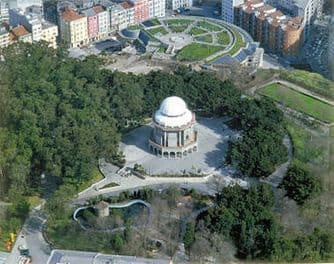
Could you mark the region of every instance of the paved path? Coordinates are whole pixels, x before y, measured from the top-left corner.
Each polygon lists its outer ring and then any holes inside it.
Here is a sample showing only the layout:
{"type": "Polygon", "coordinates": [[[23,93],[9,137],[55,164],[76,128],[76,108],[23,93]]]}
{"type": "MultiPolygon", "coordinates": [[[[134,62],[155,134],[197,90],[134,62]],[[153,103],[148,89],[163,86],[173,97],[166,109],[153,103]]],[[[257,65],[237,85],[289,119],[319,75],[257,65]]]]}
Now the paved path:
{"type": "Polygon", "coordinates": [[[293,148],[291,140],[289,136],[287,135],[286,135],[283,140],[283,144],[287,147],[288,151],[288,161],[280,165],[271,175],[266,178],[262,180],[259,181],[264,182],[276,188],[278,187],[286,173],[291,162],[293,157],[293,148]]]}
{"type": "Polygon", "coordinates": [[[18,246],[24,245],[28,248],[33,259],[33,263],[39,264],[46,263],[49,257],[51,251],[49,245],[45,241],[42,233],[42,229],[46,220],[45,216],[41,214],[40,210],[33,209],[30,213],[15,243],[11,253],[8,258],[6,264],[18,264],[20,257],[18,246]]]}

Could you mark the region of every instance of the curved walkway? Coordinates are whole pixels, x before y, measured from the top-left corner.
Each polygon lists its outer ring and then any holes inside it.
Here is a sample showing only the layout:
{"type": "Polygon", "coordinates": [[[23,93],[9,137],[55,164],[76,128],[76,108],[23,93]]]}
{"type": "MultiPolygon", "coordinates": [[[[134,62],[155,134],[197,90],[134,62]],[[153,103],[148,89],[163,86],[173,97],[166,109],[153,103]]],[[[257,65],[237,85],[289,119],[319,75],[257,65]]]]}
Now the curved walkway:
{"type": "MultiPolygon", "coordinates": [[[[152,216],[151,204],[150,204],[143,200],[137,199],[136,200],[132,200],[127,202],[110,204],[108,207],[110,209],[120,209],[124,208],[129,207],[135,204],[141,204],[148,208],[149,212],[149,216],[147,224],[148,224],[151,222],[152,216]]],[[[91,205],[89,206],[83,206],[76,209],[73,214],[73,219],[79,224],[82,229],[86,230],[90,229],[82,225],[78,218],[77,217],[78,212],[85,209],[95,207],[91,205]]],[[[100,230],[103,231],[110,231],[108,232],[116,231],[124,229],[124,227],[119,227],[117,228],[100,230]]]]}

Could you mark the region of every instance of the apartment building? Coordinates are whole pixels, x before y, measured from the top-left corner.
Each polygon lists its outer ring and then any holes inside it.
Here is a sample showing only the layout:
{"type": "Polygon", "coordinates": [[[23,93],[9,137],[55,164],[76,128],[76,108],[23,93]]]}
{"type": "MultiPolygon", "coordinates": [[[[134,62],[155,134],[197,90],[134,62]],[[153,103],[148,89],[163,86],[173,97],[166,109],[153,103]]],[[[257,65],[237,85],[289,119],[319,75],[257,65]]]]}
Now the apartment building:
{"type": "Polygon", "coordinates": [[[93,8],[88,8],[90,9],[82,10],[81,13],[87,17],[88,36],[89,40],[89,41],[93,41],[98,40],[99,36],[98,17],[98,15],[93,8]]]}
{"type": "Polygon", "coordinates": [[[99,38],[104,38],[108,36],[110,26],[109,25],[109,13],[103,6],[99,5],[93,7],[94,12],[97,14],[98,18],[98,26],[99,38]]]}
{"type": "Polygon", "coordinates": [[[165,15],[166,4],[166,0],[149,0],[149,16],[152,17],[164,17],[165,15]]]}
{"type": "Polygon", "coordinates": [[[32,34],[32,40],[35,41],[39,41],[41,40],[42,30],[42,23],[41,19],[38,15],[30,13],[26,13],[21,9],[10,9],[9,13],[10,17],[10,26],[15,27],[22,25],[32,34]]]}
{"type": "Polygon", "coordinates": [[[193,6],[193,0],[167,0],[167,1],[166,5],[168,9],[175,10],[179,9],[180,8],[188,8],[193,6]]]}
{"type": "Polygon", "coordinates": [[[88,35],[88,27],[87,18],[83,15],[78,14],[75,10],[68,7],[65,7],[64,11],[61,14],[59,18],[60,26],[60,34],[62,42],[69,48],[75,47],[79,47],[85,45],[87,45],[89,40],[88,35]]]}
{"type": "Polygon", "coordinates": [[[322,16],[323,10],[324,0],[268,0],[267,3],[273,6],[287,14],[293,17],[298,17],[296,16],[302,17],[305,29],[304,30],[305,36],[308,36],[310,34],[311,28],[314,22],[318,18],[322,16]]]}
{"type": "Polygon", "coordinates": [[[304,25],[302,17],[291,17],[286,15],[272,6],[265,3],[261,0],[248,0],[234,9],[234,23],[245,30],[268,51],[285,56],[294,56],[298,54],[301,45],[303,41],[303,35],[304,25]]]}
{"type": "Polygon", "coordinates": [[[132,25],[136,23],[135,20],[135,9],[133,4],[129,2],[123,2],[120,4],[124,11],[125,20],[126,26],[132,25]]]}
{"type": "Polygon", "coordinates": [[[9,33],[6,28],[2,26],[1,28],[0,26],[0,49],[3,48],[7,47],[10,43],[10,37],[9,33]]]}
{"type": "Polygon", "coordinates": [[[49,47],[51,47],[55,49],[57,48],[57,38],[59,33],[58,32],[58,26],[52,23],[45,21],[42,22],[42,27],[41,40],[45,41],[49,43],[49,47]]]}
{"type": "MultiPolygon", "coordinates": [[[[37,42],[41,40],[45,41],[50,43],[50,47],[56,48],[57,46],[58,26],[42,19],[40,14],[33,13],[29,12],[25,12],[20,9],[11,9],[9,13],[10,15],[10,27],[17,27],[21,25],[31,34],[32,41],[37,42]]],[[[19,32],[24,32],[21,28],[19,32]]]]}
{"type": "Polygon", "coordinates": [[[128,2],[134,6],[134,21],[135,23],[139,23],[146,20],[150,18],[149,5],[149,0],[131,0],[128,2]]]}
{"type": "Polygon", "coordinates": [[[33,41],[32,35],[24,26],[20,25],[16,27],[15,27],[10,30],[10,44],[14,43],[15,42],[20,41],[30,43],[34,42],[33,41]]]}
{"type": "MultiPolygon", "coordinates": [[[[113,4],[108,5],[107,9],[109,13],[109,19],[110,31],[122,30],[128,26],[126,15],[126,11],[122,6],[121,4],[111,3],[113,4]]],[[[134,15],[134,11],[132,7],[132,9],[134,15]]],[[[133,17],[132,15],[132,19],[133,21],[133,17]]]]}
{"type": "Polygon", "coordinates": [[[235,7],[243,3],[245,1],[243,0],[222,0],[222,20],[223,20],[229,23],[233,23],[234,21],[234,7],[235,7]]]}
{"type": "Polygon", "coordinates": [[[0,0],[0,24],[4,22],[8,22],[9,20],[9,6],[8,1],[4,1],[0,0]]]}

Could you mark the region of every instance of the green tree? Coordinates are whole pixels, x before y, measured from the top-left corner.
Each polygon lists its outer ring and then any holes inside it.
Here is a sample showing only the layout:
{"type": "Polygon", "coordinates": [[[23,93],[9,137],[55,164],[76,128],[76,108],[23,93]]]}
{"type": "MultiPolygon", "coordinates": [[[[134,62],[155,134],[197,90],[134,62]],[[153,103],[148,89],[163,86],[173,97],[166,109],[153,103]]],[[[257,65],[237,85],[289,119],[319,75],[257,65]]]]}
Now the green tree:
{"type": "Polygon", "coordinates": [[[189,251],[189,250],[195,241],[195,224],[192,222],[187,222],[186,224],[186,228],[184,237],[183,241],[184,243],[185,249],[189,251]]]}
{"type": "Polygon", "coordinates": [[[300,206],[308,199],[321,190],[321,184],[319,178],[316,178],[304,164],[296,160],[288,169],[288,170],[282,181],[281,185],[285,190],[288,197],[296,201],[300,206]]]}

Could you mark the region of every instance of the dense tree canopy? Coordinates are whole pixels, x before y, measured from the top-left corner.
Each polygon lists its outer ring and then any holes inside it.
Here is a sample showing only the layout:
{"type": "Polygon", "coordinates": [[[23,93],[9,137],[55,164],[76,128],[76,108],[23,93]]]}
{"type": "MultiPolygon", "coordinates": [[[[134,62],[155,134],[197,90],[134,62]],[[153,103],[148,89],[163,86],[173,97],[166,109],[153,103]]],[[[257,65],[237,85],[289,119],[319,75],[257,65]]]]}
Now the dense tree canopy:
{"type": "Polygon", "coordinates": [[[201,215],[199,220],[202,220],[212,233],[219,233],[222,237],[232,239],[237,247],[237,253],[240,258],[248,258],[269,259],[282,262],[291,261],[311,262],[329,259],[334,249],[334,240],[332,232],[317,228],[302,235],[289,232],[284,233],[273,210],[274,206],[274,196],[271,187],[266,184],[261,184],[257,186],[253,186],[248,189],[243,189],[237,185],[224,188],[218,197],[218,205],[210,209],[205,213],[201,215]]]}
{"type": "Polygon", "coordinates": [[[6,109],[0,120],[0,149],[1,153],[0,164],[0,195],[5,196],[9,193],[25,193],[39,189],[41,172],[59,176],[62,182],[71,183],[77,186],[91,178],[93,169],[99,157],[110,159],[119,157],[118,146],[121,133],[141,123],[144,118],[150,117],[165,97],[172,95],[181,96],[193,110],[212,115],[230,115],[245,132],[242,140],[233,147],[231,158],[242,172],[256,176],[267,176],[281,161],[285,154],[281,141],[282,134],[278,133],[282,115],[271,102],[264,100],[251,100],[246,98],[228,81],[221,81],[212,74],[204,72],[197,72],[185,67],[178,67],[172,74],[160,71],[142,75],[136,75],[103,70],[97,57],[89,57],[83,61],[71,59],[62,49],[55,50],[49,49],[45,45],[19,43],[6,48],[3,53],[4,60],[1,64],[0,107],[6,109]],[[249,155],[245,158],[240,155],[242,150],[249,155]],[[258,151],[250,150],[251,146],[258,146],[258,151]]]}
{"type": "Polygon", "coordinates": [[[319,178],[316,178],[305,165],[297,160],[295,160],[293,164],[289,167],[287,172],[283,179],[281,185],[286,191],[288,197],[296,201],[301,206],[307,199],[311,197],[316,193],[320,191],[321,187],[319,178]]]}

